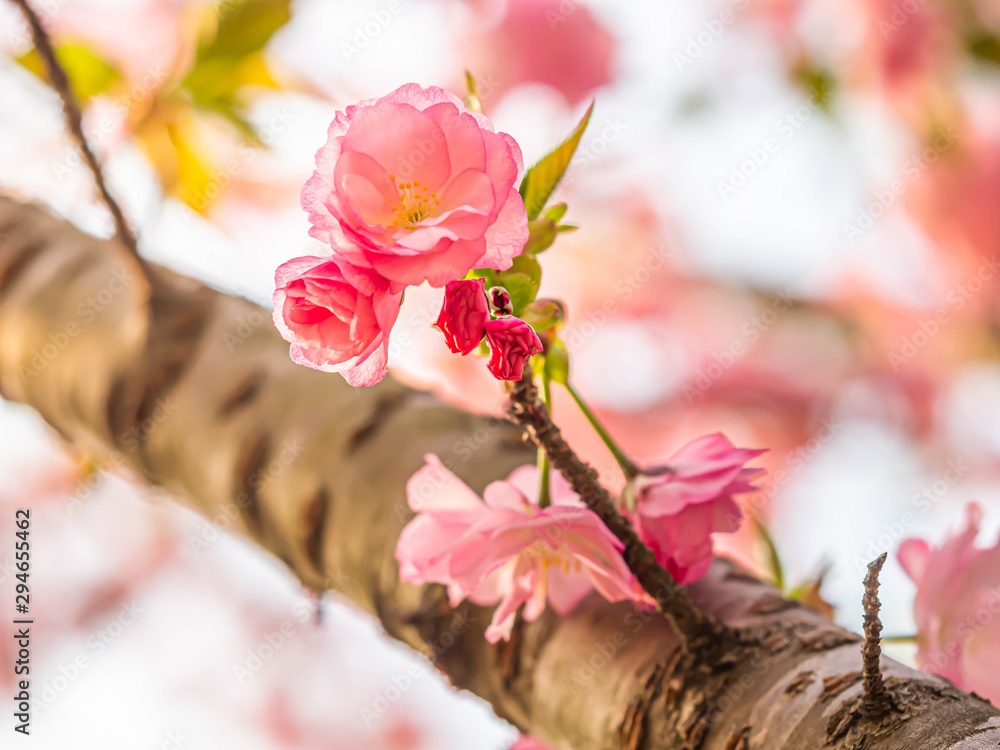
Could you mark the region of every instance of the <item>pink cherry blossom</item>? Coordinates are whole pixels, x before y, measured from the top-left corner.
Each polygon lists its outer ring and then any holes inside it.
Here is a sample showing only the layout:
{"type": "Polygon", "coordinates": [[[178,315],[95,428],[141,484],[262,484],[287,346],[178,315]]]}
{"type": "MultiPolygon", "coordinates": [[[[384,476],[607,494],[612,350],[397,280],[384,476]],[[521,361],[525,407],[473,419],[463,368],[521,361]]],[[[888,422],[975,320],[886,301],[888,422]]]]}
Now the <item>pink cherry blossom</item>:
{"type": "Polygon", "coordinates": [[[514,317],[506,317],[486,322],[486,337],[493,352],[487,367],[497,380],[516,381],[522,377],[524,366],[530,357],[541,352],[543,347],[539,338],[532,328],[526,322],[514,317]]]}
{"type": "Polygon", "coordinates": [[[357,269],[329,258],[299,257],[282,264],[276,271],[273,298],[275,324],[282,336],[291,343],[290,355],[295,362],[320,370],[340,373],[353,386],[371,386],[382,380],[387,372],[388,336],[400,309],[401,295],[390,292],[388,282],[369,270],[357,269]]]}
{"type": "Polygon", "coordinates": [[[701,437],[687,444],[668,460],[669,472],[655,475],[640,475],[632,484],[636,505],[633,522],[641,538],[654,552],[659,561],[677,581],[683,583],[697,580],[706,573],[711,563],[713,548],[712,533],[735,531],[742,519],[742,515],[732,496],[757,489],[749,482],[764,472],[759,468],[743,468],[746,462],[765,452],[761,450],[737,449],[720,433],[701,437]]]}
{"type": "Polygon", "coordinates": [[[447,284],[441,312],[435,324],[444,334],[447,346],[453,353],[465,355],[472,351],[478,346],[485,334],[485,326],[490,317],[489,304],[486,296],[484,279],[480,279],[452,281],[447,284]]]}
{"type": "Polygon", "coordinates": [[[557,89],[572,106],[588,97],[596,89],[612,81],[618,44],[608,29],[584,3],[574,0],[476,0],[475,5],[481,6],[482,28],[473,31],[462,43],[469,66],[481,78],[480,91],[484,97],[499,97],[518,84],[537,82],[557,89]]]}
{"type": "Polygon", "coordinates": [[[611,602],[643,597],[620,554],[622,546],[594,513],[585,507],[558,473],[551,474],[551,506],[538,508],[538,469],[532,465],[518,468],[505,480],[491,483],[481,499],[443,465],[434,454],[428,454],[425,466],[412,476],[407,487],[408,503],[417,514],[401,533],[396,550],[402,581],[446,584],[453,607],[465,598],[479,605],[498,605],[485,635],[491,643],[509,637],[518,609],[524,604],[523,616],[528,622],[538,618],[548,603],[559,614],[568,614],[594,588],[611,602]]]}
{"type": "Polygon", "coordinates": [[[990,548],[977,548],[975,542],[982,517],[981,509],[974,503],[968,505],[965,528],[947,538],[940,546],[934,547],[924,540],[910,539],[901,543],[897,556],[905,571],[917,586],[914,611],[918,634],[918,662],[921,668],[936,672],[964,690],[976,692],[996,704],[1000,703],[1000,674],[996,667],[1000,659],[1000,541],[990,548]]]}
{"type": "Polygon", "coordinates": [[[312,226],[309,234],[329,244],[355,266],[372,269],[391,281],[392,292],[427,281],[437,288],[465,275],[472,267],[509,268],[513,257],[521,252],[528,235],[526,212],[515,185],[523,166],[519,145],[506,133],[496,133],[490,121],[481,114],[470,112],[455,95],[439,88],[407,84],[380,99],[367,100],[338,113],[329,128],[327,142],[316,154],[316,169],[303,188],[301,199],[312,226]]]}

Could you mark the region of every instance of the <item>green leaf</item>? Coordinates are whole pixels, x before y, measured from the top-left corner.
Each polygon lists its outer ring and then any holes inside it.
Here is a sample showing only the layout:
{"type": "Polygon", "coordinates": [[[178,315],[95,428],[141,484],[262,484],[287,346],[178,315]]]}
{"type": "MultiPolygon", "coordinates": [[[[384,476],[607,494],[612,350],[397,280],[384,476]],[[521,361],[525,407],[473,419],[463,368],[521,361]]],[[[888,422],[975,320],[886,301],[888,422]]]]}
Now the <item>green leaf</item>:
{"type": "Polygon", "coordinates": [[[791,70],[792,79],[809,93],[811,102],[824,111],[829,112],[835,85],[835,77],[827,70],[805,61],[791,70]]]}
{"type": "MultiPolygon", "coordinates": [[[[824,564],[818,574],[812,578],[790,589],[787,594],[788,598],[798,601],[816,610],[830,621],[834,619],[835,607],[824,599],[821,592],[824,580],[830,569],[830,564],[824,564]]],[[[883,641],[887,639],[883,636],[883,641]]]]}
{"type": "Polygon", "coordinates": [[[988,31],[977,31],[969,34],[966,39],[966,45],[972,55],[978,59],[1000,64],[1000,39],[994,34],[988,31]]]}
{"type": "Polygon", "coordinates": [[[252,87],[276,88],[278,84],[272,77],[264,55],[264,48],[275,32],[290,19],[289,0],[241,0],[222,5],[214,32],[203,38],[198,47],[194,64],[182,82],[181,87],[196,107],[224,118],[240,133],[259,146],[256,131],[246,118],[245,93],[252,87]]]}
{"type": "Polygon", "coordinates": [[[562,303],[557,300],[545,299],[533,301],[522,313],[521,318],[530,325],[538,333],[544,332],[561,324],[565,319],[565,309],[562,303]]]}
{"type": "MultiPolygon", "coordinates": [[[[82,102],[107,91],[121,80],[121,74],[110,64],[85,45],[76,43],[67,43],[56,47],[55,52],[58,60],[65,70],[73,92],[82,102]]],[[[17,62],[44,80],[47,76],[44,63],[34,48],[18,58],[17,62]]]]}
{"type": "Polygon", "coordinates": [[[544,218],[554,222],[559,222],[564,216],[568,209],[568,205],[564,202],[560,202],[551,206],[545,213],[544,218]]]}
{"type": "Polygon", "coordinates": [[[772,536],[767,528],[759,518],[755,516],[753,520],[765,550],[767,566],[776,587],[781,591],[785,591],[785,581],[783,567],[780,556],[772,536]]]}
{"type": "Polygon", "coordinates": [[[555,149],[545,156],[527,172],[520,186],[520,193],[523,199],[529,220],[537,219],[549,198],[559,183],[568,167],[591,116],[594,106],[593,101],[586,113],[569,137],[555,149]]]}
{"type": "Polygon", "coordinates": [[[556,232],[559,234],[567,233],[571,233],[576,231],[580,228],[578,225],[566,224],[560,224],[556,226],[556,232]]]}
{"type": "Polygon", "coordinates": [[[484,268],[480,269],[472,269],[465,275],[464,279],[472,279],[481,278],[485,280],[485,288],[488,289],[499,284],[496,271],[488,268],[484,268]]]}
{"type": "Polygon", "coordinates": [[[199,45],[196,60],[201,61],[217,57],[239,58],[250,54],[263,48],[278,29],[288,22],[291,16],[290,9],[290,0],[243,0],[236,3],[224,3],[221,7],[218,23],[213,37],[199,45]]]}
{"type": "Polygon", "coordinates": [[[514,315],[519,316],[520,312],[528,306],[533,299],[534,295],[537,290],[528,276],[524,274],[507,272],[503,280],[502,285],[507,291],[510,297],[514,315]]]}
{"type": "Polygon", "coordinates": [[[166,130],[175,152],[174,162],[171,166],[175,172],[168,189],[197,213],[206,214],[213,199],[212,186],[218,188],[217,179],[212,172],[209,158],[204,152],[204,146],[197,141],[196,130],[190,122],[166,125],[166,130]]]}
{"type": "Polygon", "coordinates": [[[568,384],[569,374],[569,355],[563,343],[558,338],[553,338],[545,357],[545,371],[547,376],[551,381],[564,385],[568,384]]]}
{"type": "Polygon", "coordinates": [[[199,109],[215,113],[230,122],[239,132],[248,137],[256,139],[256,133],[243,114],[243,109],[237,101],[237,90],[243,85],[235,74],[236,68],[229,61],[222,59],[211,59],[198,63],[189,73],[182,84],[192,103],[199,109]]]}
{"type": "Polygon", "coordinates": [[[548,249],[554,242],[557,234],[555,222],[547,219],[536,219],[529,222],[529,236],[523,249],[523,255],[534,255],[548,249]]]}
{"type": "Polygon", "coordinates": [[[535,258],[525,255],[515,257],[511,269],[496,274],[497,283],[505,288],[510,296],[514,315],[519,316],[536,298],[541,279],[541,266],[535,258]]]}
{"type": "Polygon", "coordinates": [[[465,72],[467,91],[465,99],[467,108],[472,112],[482,113],[482,104],[477,82],[470,71],[466,70],[465,72]]]}

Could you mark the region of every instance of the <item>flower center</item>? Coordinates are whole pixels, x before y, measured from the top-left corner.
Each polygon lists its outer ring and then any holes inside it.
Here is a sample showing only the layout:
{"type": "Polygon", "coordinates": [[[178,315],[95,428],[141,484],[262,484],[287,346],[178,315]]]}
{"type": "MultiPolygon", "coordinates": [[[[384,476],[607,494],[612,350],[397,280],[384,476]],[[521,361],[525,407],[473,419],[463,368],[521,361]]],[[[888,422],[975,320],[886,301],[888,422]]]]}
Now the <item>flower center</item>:
{"type": "Polygon", "coordinates": [[[572,572],[579,572],[582,568],[580,561],[561,544],[555,551],[547,543],[539,541],[523,550],[522,554],[527,555],[529,559],[538,560],[546,571],[553,566],[559,568],[564,575],[572,572]]]}
{"type": "MultiPolygon", "coordinates": [[[[434,191],[430,191],[427,185],[422,185],[418,180],[411,182],[401,182],[395,183],[398,189],[398,202],[391,205],[394,213],[393,226],[403,228],[414,229],[419,222],[435,213],[441,202],[434,191]]],[[[396,182],[396,174],[389,177],[396,182]]],[[[385,199],[387,203],[391,203],[389,199],[385,199]]]]}

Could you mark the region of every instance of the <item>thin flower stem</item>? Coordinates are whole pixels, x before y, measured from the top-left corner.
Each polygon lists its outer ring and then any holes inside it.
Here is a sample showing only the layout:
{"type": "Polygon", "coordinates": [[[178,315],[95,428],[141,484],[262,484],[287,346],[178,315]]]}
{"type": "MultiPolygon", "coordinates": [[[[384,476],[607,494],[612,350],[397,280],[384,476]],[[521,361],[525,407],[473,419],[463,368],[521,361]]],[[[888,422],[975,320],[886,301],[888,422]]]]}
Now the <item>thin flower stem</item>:
{"type": "Polygon", "coordinates": [[[676,582],[657,560],[652,550],[643,543],[630,523],[615,507],[610,494],[600,483],[598,473],[570,448],[539,397],[531,367],[526,365],[521,381],[512,385],[510,393],[511,404],[508,415],[511,420],[525,429],[530,439],[545,452],[554,468],[560,472],[583,502],[621,542],[623,559],[640,585],[656,604],[658,610],[671,620],[689,651],[698,652],[707,662],[725,658],[741,647],[736,633],[693,602],[686,589],[676,582]]]}
{"type": "Polygon", "coordinates": [[[618,445],[597,417],[576,390],[567,382],[565,387],[586,418],[612,454],[622,470],[627,480],[631,480],[641,473],[638,468],[618,445]]]}
{"type": "MultiPolygon", "coordinates": [[[[539,446],[538,451],[538,466],[540,474],[539,508],[546,508],[551,504],[550,489],[550,481],[551,463],[547,454],[543,447],[539,446]]],[[[541,373],[541,391],[544,404],[550,415],[552,415],[551,380],[544,366],[541,373]]]]}

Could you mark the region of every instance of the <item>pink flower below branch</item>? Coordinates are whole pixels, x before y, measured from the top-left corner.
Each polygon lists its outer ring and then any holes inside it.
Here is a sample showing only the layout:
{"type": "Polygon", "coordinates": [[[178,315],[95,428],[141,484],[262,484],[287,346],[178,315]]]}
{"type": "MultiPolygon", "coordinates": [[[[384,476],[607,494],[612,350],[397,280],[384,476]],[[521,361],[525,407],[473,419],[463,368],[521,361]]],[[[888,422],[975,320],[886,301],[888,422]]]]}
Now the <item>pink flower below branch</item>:
{"type": "Polygon", "coordinates": [[[640,537],[653,551],[657,559],[678,582],[685,583],[700,579],[710,567],[713,552],[712,533],[717,532],[732,532],[738,528],[743,517],[732,495],[754,491],[751,481],[765,471],[759,468],[745,468],[744,464],[766,451],[735,448],[723,435],[718,433],[699,438],[687,444],[668,460],[669,472],[653,475],[641,475],[634,480],[631,490],[634,494],[636,511],[631,516],[640,537]]]}
{"type": "Polygon", "coordinates": [[[594,588],[610,601],[644,598],[621,556],[621,544],[594,513],[585,507],[559,474],[552,474],[552,506],[542,509],[537,506],[538,470],[533,466],[520,467],[505,480],[489,484],[482,499],[442,465],[438,457],[428,454],[426,466],[413,475],[407,486],[409,506],[418,514],[401,533],[396,552],[401,578],[414,583],[440,583],[447,586],[452,606],[466,598],[479,605],[498,605],[485,635],[491,643],[509,637],[518,609],[523,605],[523,617],[529,622],[540,616],[548,603],[558,614],[568,614],[594,588]]]}

